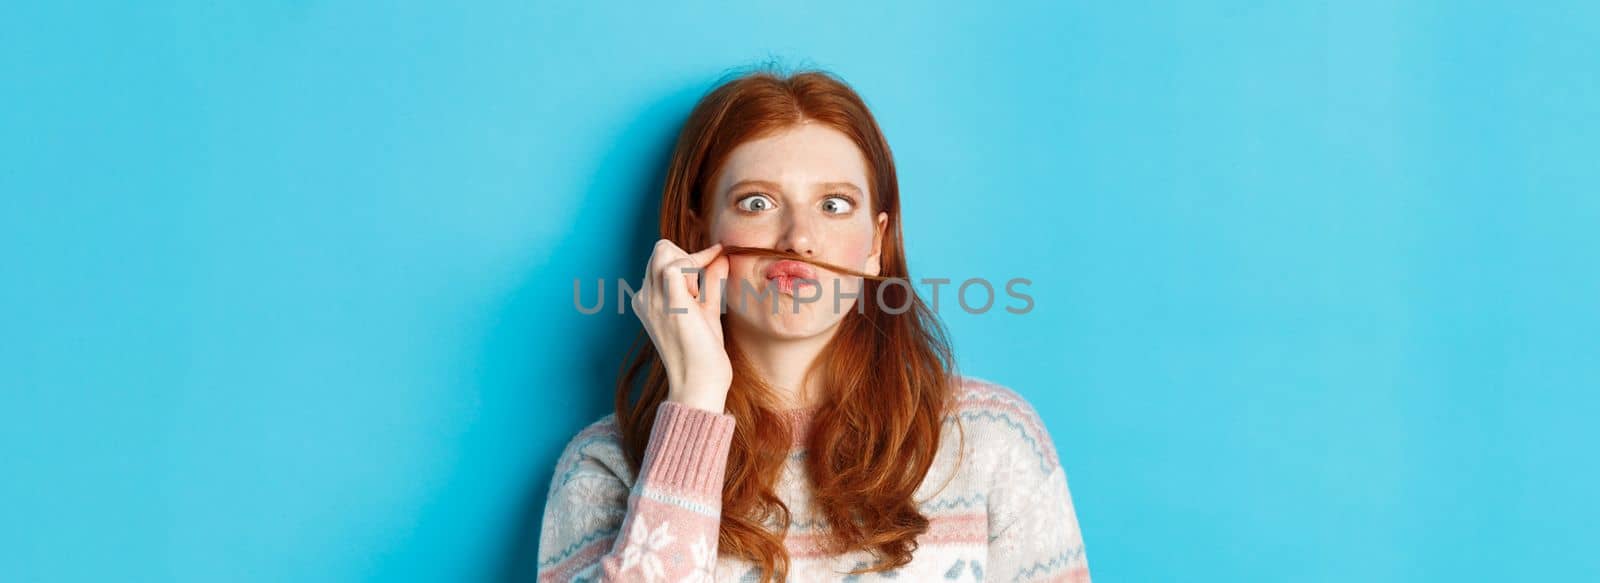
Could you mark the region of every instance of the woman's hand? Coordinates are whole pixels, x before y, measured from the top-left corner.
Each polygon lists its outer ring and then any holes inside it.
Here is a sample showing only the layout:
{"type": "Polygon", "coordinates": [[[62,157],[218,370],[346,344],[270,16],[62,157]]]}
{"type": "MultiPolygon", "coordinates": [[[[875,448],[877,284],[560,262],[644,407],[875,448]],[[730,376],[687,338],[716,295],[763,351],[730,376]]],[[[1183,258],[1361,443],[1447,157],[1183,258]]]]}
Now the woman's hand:
{"type": "Polygon", "coordinates": [[[722,247],[720,242],[691,255],[668,239],[661,239],[656,244],[648,263],[642,285],[632,300],[633,310],[649,335],[666,370],[669,386],[668,400],[722,414],[732,379],[731,364],[725,348],[722,322],[723,283],[728,273],[728,259],[720,254],[722,247]],[[706,290],[700,288],[697,269],[704,269],[706,290]]]}

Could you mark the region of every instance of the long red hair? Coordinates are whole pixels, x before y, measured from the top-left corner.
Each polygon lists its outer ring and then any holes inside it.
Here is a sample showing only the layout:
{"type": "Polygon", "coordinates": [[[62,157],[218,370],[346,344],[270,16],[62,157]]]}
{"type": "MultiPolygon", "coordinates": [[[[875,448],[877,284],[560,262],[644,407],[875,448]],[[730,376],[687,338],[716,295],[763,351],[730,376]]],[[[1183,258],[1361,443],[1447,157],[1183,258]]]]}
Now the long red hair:
{"type": "MultiPolygon", "coordinates": [[[[865,549],[880,559],[859,573],[893,569],[911,561],[917,538],[930,526],[913,496],[936,458],[944,419],[953,399],[954,364],[946,330],[910,285],[885,283],[878,278],[866,278],[857,309],[849,310],[811,369],[825,388],[807,444],[806,470],[814,486],[814,509],[829,531],[823,546],[834,554],[865,549]]],[[[863,100],[847,84],[827,73],[811,71],[787,75],[761,71],[727,81],[702,98],[689,116],[676,142],[661,197],[660,236],[692,251],[708,247],[709,189],[733,148],[809,120],[826,124],[854,140],[868,165],[872,210],[888,213],[881,249],[880,276],[910,281],[902,240],[897,179],[889,145],[863,100]]],[[[736,420],[723,494],[718,553],[747,559],[763,568],[763,581],[786,574],[790,562],[782,539],[791,521],[790,509],[773,493],[793,438],[775,394],[731,341],[725,344],[735,373],[725,407],[736,420]],[[782,527],[774,533],[763,524],[770,518],[782,527]]],[[[668,395],[666,372],[647,335],[641,331],[618,380],[615,412],[630,465],[639,470],[659,403],[668,395]]]]}

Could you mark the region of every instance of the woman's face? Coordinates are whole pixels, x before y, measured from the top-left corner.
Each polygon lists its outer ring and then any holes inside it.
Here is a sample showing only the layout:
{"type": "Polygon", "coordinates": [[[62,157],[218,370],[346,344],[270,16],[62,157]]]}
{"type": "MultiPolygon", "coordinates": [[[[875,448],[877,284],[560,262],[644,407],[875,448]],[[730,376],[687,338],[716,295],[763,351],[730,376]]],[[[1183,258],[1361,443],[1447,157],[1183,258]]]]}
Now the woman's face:
{"type": "MultiPolygon", "coordinates": [[[[887,213],[873,211],[864,155],[846,135],[821,123],[806,122],[781,132],[736,146],[723,166],[711,193],[711,241],[731,245],[762,247],[787,251],[877,276],[887,213]]],[[[797,262],[780,263],[778,258],[738,255],[730,257],[726,297],[732,328],[773,338],[794,339],[829,334],[858,301],[875,301],[871,298],[843,297],[861,294],[862,278],[841,275],[806,263],[811,272],[784,269],[797,262]],[[795,277],[814,277],[821,286],[805,285],[795,277]],[[839,292],[838,309],[834,309],[835,289],[839,292]]]]}

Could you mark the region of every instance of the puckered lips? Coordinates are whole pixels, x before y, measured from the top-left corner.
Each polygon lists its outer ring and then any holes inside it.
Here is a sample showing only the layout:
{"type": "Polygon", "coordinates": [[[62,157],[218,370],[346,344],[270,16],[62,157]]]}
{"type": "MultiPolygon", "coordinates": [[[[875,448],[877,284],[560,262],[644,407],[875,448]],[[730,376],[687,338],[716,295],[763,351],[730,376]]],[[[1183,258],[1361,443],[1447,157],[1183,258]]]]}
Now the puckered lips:
{"type": "Polygon", "coordinates": [[[777,289],[781,293],[793,295],[796,285],[816,285],[818,278],[814,269],[809,265],[803,262],[791,260],[781,260],[767,267],[764,271],[765,278],[770,281],[775,281],[777,289]]]}

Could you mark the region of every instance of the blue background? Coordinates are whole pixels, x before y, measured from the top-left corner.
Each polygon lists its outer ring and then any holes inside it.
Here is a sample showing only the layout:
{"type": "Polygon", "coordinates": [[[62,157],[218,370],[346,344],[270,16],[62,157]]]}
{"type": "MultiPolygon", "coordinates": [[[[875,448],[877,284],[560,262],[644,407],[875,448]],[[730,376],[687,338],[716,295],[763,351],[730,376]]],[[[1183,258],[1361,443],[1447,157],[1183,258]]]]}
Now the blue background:
{"type": "Polygon", "coordinates": [[[0,6],[0,272],[0,577],[8,581],[512,581],[530,579],[545,488],[562,443],[609,407],[611,381],[632,316],[581,316],[571,307],[573,278],[636,277],[651,242],[658,184],[672,135],[694,101],[730,68],[768,61],[828,68],[855,84],[875,110],[898,157],[914,276],[1032,278],[1033,313],[972,316],[944,305],[965,371],[1018,389],[1043,413],[1067,467],[1097,581],[1569,580],[1600,577],[1595,416],[1600,413],[1600,169],[1599,9],[1589,2],[1047,3],[736,3],[677,6],[526,2],[421,3],[21,3],[0,6]]]}

